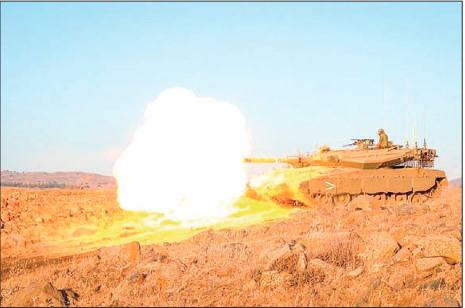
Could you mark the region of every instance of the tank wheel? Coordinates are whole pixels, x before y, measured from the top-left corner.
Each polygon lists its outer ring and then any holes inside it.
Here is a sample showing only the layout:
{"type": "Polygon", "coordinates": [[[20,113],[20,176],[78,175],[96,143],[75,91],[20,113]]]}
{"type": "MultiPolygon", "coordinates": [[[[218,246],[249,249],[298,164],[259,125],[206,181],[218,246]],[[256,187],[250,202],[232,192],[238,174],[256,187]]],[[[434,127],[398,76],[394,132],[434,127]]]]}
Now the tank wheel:
{"type": "Polygon", "coordinates": [[[426,196],[429,198],[435,198],[439,196],[441,192],[442,186],[440,185],[436,185],[433,187],[428,191],[427,190],[426,196]]]}
{"type": "Polygon", "coordinates": [[[316,204],[317,202],[317,196],[314,195],[316,194],[306,194],[308,195],[303,195],[305,201],[310,204],[316,204]]]}
{"type": "Polygon", "coordinates": [[[331,202],[331,198],[329,196],[325,195],[319,195],[318,198],[318,203],[321,205],[329,205],[331,202]]]}
{"type": "Polygon", "coordinates": [[[383,201],[387,200],[387,198],[386,194],[382,193],[378,193],[380,194],[375,194],[373,197],[376,199],[374,200],[383,201]]]}
{"type": "Polygon", "coordinates": [[[334,197],[334,202],[335,200],[336,205],[340,206],[344,206],[349,205],[347,204],[351,201],[351,197],[350,194],[339,194],[334,197]]]}
{"type": "Polygon", "coordinates": [[[419,205],[425,202],[424,198],[423,198],[422,194],[418,193],[415,193],[410,196],[410,203],[415,205],[419,205]]]}
{"type": "Polygon", "coordinates": [[[429,198],[427,197],[425,193],[421,193],[420,195],[421,201],[420,201],[422,204],[427,203],[429,198]]]}
{"type": "Polygon", "coordinates": [[[426,195],[428,198],[432,198],[436,195],[437,189],[436,187],[432,187],[431,189],[427,191],[426,195]]]}
{"type": "Polygon", "coordinates": [[[387,194],[386,197],[389,203],[394,204],[395,204],[395,194],[387,194]]]}
{"type": "Polygon", "coordinates": [[[406,194],[395,194],[395,201],[397,205],[398,203],[398,205],[406,203],[407,199],[407,198],[406,194]]]}

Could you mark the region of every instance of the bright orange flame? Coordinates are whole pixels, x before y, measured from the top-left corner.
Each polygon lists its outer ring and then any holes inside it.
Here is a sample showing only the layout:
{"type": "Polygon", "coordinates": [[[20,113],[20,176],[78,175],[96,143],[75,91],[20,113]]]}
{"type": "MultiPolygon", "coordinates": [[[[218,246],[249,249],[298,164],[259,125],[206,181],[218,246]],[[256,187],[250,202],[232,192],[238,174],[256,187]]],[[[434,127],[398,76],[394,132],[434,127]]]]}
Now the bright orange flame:
{"type": "Polygon", "coordinates": [[[243,163],[243,157],[249,154],[250,149],[245,120],[239,109],[226,102],[220,102],[212,98],[199,98],[189,90],[181,88],[173,88],[163,91],[158,98],[147,106],[144,115],[144,122],[135,132],[133,141],[118,158],[113,169],[113,173],[118,182],[118,201],[124,210],[163,213],[165,218],[186,223],[196,221],[195,226],[201,220],[204,225],[213,224],[219,219],[227,217],[238,210],[232,205],[245,191],[247,178],[243,163]]]}

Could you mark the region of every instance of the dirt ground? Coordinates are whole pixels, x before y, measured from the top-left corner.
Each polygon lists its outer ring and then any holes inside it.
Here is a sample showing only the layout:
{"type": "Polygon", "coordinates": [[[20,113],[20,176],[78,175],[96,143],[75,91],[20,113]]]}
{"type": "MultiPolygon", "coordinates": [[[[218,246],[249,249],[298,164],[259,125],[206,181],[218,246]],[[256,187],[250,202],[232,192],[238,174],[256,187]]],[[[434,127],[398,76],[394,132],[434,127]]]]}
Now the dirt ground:
{"type": "MultiPolygon", "coordinates": [[[[209,228],[184,227],[176,222],[164,221],[161,226],[153,227],[158,218],[150,214],[123,212],[116,202],[116,188],[92,190],[32,190],[2,187],[1,220],[1,306],[285,306],[462,306],[462,188],[445,187],[438,199],[416,206],[405,204],[381,204],[369,198],[357,198],[347,206],[316,206],[291,209],[278,206],[273,201],[273,194],[266,194],[262,185],[239,200],[242,212],[209,228]]],[[[293,187],[287,187],[285,194],[292,193],[293,187]]]]}

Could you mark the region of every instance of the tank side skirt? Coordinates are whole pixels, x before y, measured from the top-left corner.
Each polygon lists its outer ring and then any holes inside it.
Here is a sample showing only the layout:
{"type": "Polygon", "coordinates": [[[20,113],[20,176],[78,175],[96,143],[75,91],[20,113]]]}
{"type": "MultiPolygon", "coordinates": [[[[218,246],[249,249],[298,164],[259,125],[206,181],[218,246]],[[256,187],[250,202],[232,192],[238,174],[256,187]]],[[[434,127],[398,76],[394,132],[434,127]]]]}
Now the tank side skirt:
{"type": "Polygon", "coordinates": [[[348,171],[333,175],[329,175],[309,180],[306,186],[307,193],[314,194],[320,194],[335,195],[344,194],[359,195],[357,194],[400,193],[425,192],[435,186],[437,181],[445,176],[444,171],[416,168],[407,168],[403,169],[392,169],[364,170],[348,171]]]}

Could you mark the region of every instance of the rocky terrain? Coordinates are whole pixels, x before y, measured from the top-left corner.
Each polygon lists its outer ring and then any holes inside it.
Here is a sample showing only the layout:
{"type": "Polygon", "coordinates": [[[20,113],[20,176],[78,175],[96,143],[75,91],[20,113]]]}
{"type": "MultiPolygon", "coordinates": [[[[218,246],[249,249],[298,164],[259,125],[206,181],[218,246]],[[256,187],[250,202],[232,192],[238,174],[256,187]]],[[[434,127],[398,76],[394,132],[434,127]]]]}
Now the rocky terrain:
{"type": "Polygon", "coordinates": [[[37,188],[39,184],[51,188],[54,183],[58,188],[61,184],[64,187],[72,186],[85,188],[112,187],[116,187],[116,181],[113,177],[90,173],[78,172],[17,172],[5,170],[1,172],[1,180],[2,186],[17,186],[21,184],[25,186],[30,185],[37,188]]]}
{"type": "Polygon", "coordinates": [[[116,201],[116,190],[111,188],[85,191],[61,190],[34,190],[2,188],[1,229],[1,306],[14,306],[428,306],[462,306],[462,188],[446,187],[438,198],[425,204],[414,206],[407,204],[385,204],[365,196],[358,197],[345,207],[327,206],[294,209],[281,218],[239,228],[226,228],[195,230],[184,239],[147,244],[142,240],[130,236],[135,227],[124,224],[126,232],[92,239],[100,230],[110,230],[114,225],[134,218],[131,214],[120,210],[116,201]],[[85,250],[79,253],[79,245],[70,247],[69,238],[88,243],[85,250]],[[64,250],[65,246],[75,249],[75,253],[64,250]]]}
{"type": "Polygon", "coordinates": [[[462,178],[456,178],[458,179],[451,180],[449,184],[449,186],[454,187],[462,187],[462,178]]]}

